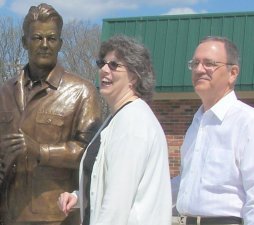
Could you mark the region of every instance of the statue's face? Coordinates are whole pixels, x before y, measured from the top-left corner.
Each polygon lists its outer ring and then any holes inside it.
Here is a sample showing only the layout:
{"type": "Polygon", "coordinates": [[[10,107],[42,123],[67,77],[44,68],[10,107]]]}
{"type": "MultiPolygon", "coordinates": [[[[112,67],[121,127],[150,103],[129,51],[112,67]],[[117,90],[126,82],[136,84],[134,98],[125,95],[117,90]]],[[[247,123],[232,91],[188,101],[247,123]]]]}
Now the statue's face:
{"type": "Polygon", "coordinates": [[[28,35],[22,38],[24,48],[27,50],[28,54],[29,61],[29,65],[39,69],[47,69],[45,70],[52,69],[56,65],[57,61],[57,57],[62,45],[61,32],[58,27],[56,21],[41,22],[37,21],[30,24],[29,29],[28,35]]]}

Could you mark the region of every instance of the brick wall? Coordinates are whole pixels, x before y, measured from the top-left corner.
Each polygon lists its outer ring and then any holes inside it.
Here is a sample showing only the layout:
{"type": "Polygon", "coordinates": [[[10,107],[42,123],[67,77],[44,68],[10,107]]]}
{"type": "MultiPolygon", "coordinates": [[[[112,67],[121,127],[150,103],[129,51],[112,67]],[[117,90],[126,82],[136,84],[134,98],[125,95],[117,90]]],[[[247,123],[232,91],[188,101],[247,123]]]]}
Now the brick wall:
{"type": "MultiPolygon", "coordinates": [[[[182,143],[185,133],[191,122],[194,114],[197,110],[201,103],[199,99],[175,100],[169,99],[171,100],[154,100],[151,106],[155,114],[159,120],[163,128],[166,135],[169,147],[169,157],[170,165],[171,177],[177,176],[179,174],[180,162],[180,154],[179,149],[182,143]]],[[[252,99],[240,99],[249,105],[254,106],[254,98],[252,99]]]]}

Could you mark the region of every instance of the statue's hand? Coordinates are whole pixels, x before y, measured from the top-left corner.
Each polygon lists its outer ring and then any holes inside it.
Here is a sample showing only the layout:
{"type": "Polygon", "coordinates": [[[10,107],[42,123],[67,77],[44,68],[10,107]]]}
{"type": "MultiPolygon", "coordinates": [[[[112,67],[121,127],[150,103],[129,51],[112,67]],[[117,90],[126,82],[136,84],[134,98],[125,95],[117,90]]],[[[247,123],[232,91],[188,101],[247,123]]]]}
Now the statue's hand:
{"type": "Polygon", "coordinates": [[[11,134],[1,135],[0,140],[0,166],[0,184],[8,174],[10,170],[14,164],[16,159],[21,153],[25,151],[25,143],[24,139],[23,134],[17,133],[13,133],[11,134]]]}
{"type": "Polygon", "coordinates": [[[5,156],[6,154],[10,154],[21,151],[25,149],[25,146],[24,137],[22,133],[10,133],[12,134],[1,135],[0,140],[0,148],[1,154],[5,156]]]}

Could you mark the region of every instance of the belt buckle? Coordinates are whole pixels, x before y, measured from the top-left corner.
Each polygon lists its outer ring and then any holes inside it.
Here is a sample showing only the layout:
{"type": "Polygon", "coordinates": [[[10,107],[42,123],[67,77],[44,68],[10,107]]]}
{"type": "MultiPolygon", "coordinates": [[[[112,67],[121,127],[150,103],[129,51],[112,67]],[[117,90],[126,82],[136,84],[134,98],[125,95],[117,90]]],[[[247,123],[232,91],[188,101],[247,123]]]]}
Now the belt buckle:
{"type": "MultiPolygon", "coordinates": [[[[181,225],[186,225],[187,220],[187,216],[182,216],[182,215],[178,217],[178,223],[181,225]]],[[[196,224],[195,222],[196,225],[201,225],[201,216],[195,216],[196,220],[196,224]]]]}
{"type": "Polygon", "coordinates": [[[186,225],[186,222],[187,216],[181,216],[181,214],[178,218],[178,223],[181,225],[186,225]]]}

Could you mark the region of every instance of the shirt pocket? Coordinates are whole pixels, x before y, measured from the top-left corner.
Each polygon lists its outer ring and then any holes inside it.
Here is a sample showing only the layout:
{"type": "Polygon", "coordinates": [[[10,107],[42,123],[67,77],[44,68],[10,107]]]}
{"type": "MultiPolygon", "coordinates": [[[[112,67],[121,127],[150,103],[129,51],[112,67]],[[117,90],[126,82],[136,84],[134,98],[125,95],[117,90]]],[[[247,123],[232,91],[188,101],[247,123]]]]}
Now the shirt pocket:
{"type": "Polygon", "coordinates": [[[216,148],[209,148],[207,154],[204,165],[202,180],[208,185],[214,185],[218,186],[227,185],[231,185],[233,180],[234,182],[237,178],[238,175],[239,177],[239,171],[237,167],[236,158],[235,159],[234,149],[216,148]]]}
{"type": "Polygon", "coordinates": [[[37,140],[40,143],[47,143],[54,144],[60,141],[61,140],[61,136],[64,124],[64,117],[60,115],[50,114],[41,113],[37,113],[36,118],[36,123],[35,132],[37,140]]]}

